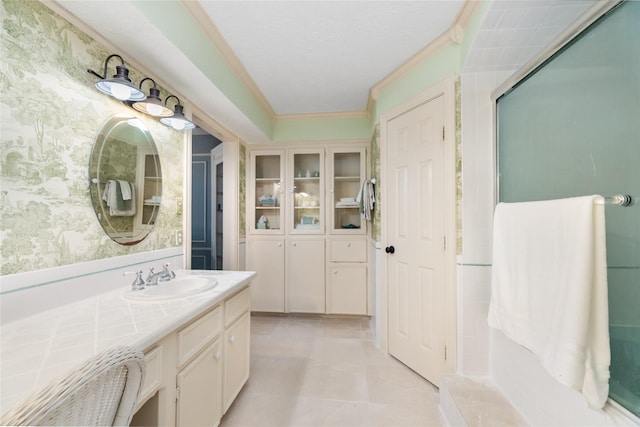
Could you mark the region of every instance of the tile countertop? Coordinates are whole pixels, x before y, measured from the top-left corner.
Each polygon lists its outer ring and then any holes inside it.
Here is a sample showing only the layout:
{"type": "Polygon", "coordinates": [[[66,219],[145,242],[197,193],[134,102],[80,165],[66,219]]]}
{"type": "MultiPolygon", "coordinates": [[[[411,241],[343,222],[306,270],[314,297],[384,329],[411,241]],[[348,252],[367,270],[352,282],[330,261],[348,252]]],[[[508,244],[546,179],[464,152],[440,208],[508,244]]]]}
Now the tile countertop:
{"type": "MultiPolygon", "coordinates": [[[[126,286],[70,304],[62,306],[0,326],[0,413],[4,413],[21,400],[45,386],[54,378],[63,374],[105,349],[119,345],[133,345],[141,350],[145,349],[246,285],[255,277],[256,272],[231,272],[192,270],[189,274],[209,276],[213,274],[219,283],[215,288],[196,296],[157,302],[133,302],[125,300],[122,295],[130,288],[126,286]]],[[[186,273],[176,270],[178,276],[186,273]]]]}

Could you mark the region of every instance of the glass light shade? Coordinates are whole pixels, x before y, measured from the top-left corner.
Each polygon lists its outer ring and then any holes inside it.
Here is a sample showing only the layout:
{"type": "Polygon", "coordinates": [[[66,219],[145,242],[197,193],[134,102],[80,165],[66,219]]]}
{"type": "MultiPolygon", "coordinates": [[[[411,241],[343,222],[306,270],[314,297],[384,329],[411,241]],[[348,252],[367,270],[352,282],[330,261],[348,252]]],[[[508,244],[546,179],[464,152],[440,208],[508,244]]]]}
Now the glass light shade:
{"type": "Polygon", "coordinates": [[[194,124],[187,119],[182,112],[183,110],[183,106],[179,104],[176,104],[175,109],[173,116],[163,118],[159,121],[164,124],[173,128],[177,130],[191,129],[195,128],[195,124],[194,124]]]}
{"type": "Polygon", "coordinates": [[[110,79],[101,80],[96,83],[96,88],[105,93],[122,101],[128,100],[133,101],[143,101],[146,97],[143,92],[137,89],[136,87],[125,80],[110,79]]]}
{"type": "Polygon", "coordinates": [[[155,82],[149,78],[145,78],[140,84],[141,87],[143,81],[148,80],[154,83],[154,86],[150,88],[149,94],[144,101],[132,103],[133,108],[143,113],[158,117],[171,117],[174,113],[171,109],[165,106],[159,96],[160,92],[155,85],[155,82]]]}
{"type": "Polygon", "coordinates": [[[157,101],[150,96],[146,100],[141,102],[137,102],[133,104],[133,108],[143,113],[151,115],[157,117],[169,117],[173,115],[173,112],[168,108],[162,105],[161,101],[157,101]]]}

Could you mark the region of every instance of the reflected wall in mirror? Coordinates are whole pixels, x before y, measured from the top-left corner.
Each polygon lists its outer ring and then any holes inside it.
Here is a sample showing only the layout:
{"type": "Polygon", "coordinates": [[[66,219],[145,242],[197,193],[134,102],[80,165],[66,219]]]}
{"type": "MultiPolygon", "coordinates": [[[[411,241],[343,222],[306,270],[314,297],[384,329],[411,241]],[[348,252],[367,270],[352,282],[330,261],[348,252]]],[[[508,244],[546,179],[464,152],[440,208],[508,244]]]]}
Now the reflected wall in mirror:
{"type": "Polygon", "coordinates": [[[121,245],[133,245],[142,241],[153,229],[160,208],[162,192],[162,176],[157,148],[149,131],[139,119],[129,115],[121,114],[112,117],[104,124],[97,134],[92,151],[89,170],[92,203],[98,219],[107,235],[121,245]]]}

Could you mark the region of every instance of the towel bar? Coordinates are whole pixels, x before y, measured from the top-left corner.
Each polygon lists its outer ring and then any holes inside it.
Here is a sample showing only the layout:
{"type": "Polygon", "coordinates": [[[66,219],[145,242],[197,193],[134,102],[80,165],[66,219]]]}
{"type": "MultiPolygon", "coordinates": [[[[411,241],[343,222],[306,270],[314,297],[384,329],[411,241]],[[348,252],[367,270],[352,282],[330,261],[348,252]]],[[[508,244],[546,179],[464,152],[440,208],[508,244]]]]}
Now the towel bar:
{"type": "Polygon", "coordinates": [[[616,194],[618,195],[608,196],[604,197],[604,204],[607,205],[626,206],[630,206],[633,202],[633,198],[629,195],[616,194]]]}

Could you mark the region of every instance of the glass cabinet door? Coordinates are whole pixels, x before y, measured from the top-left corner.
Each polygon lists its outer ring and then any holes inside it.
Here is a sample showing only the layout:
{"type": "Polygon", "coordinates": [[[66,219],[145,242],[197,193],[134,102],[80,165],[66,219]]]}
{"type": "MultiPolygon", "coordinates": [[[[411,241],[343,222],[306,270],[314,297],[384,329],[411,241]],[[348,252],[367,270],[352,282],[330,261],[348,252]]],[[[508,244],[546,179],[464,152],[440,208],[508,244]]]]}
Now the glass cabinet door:
{"type": "Polygon", "coordinates": [[[360,234],[365,232],[366,226],[360,215],[358,196],[365,177],[365,148],[354,148],[352,149],[333,149],[330,154],[330,174],[331,186],[330,190],[331,216],[331,233],[344,234],[360,234]]]}
{"type": "Polygon", "coordinates": [[[293,150],[290,154],[290,165],[289,174],[293,176],[291,194],[291,202],[290,229],[292,233],[308,233],[315,234],[324,232],[324,216],[323,197],[324,193],[323,176],[324,171],[323,152],[316,150],[304,150],[293,150]]]}
{"type": "Polygon", "coordinates": [[[250,226],[253,232],[275,233],[282,233],[281,192],[283,165],[283,159],[282,152],[277,151],[252,153],[253,177],[252,188],[250,189],[253,202],[253,218],[250,219],[250,226]]]}

